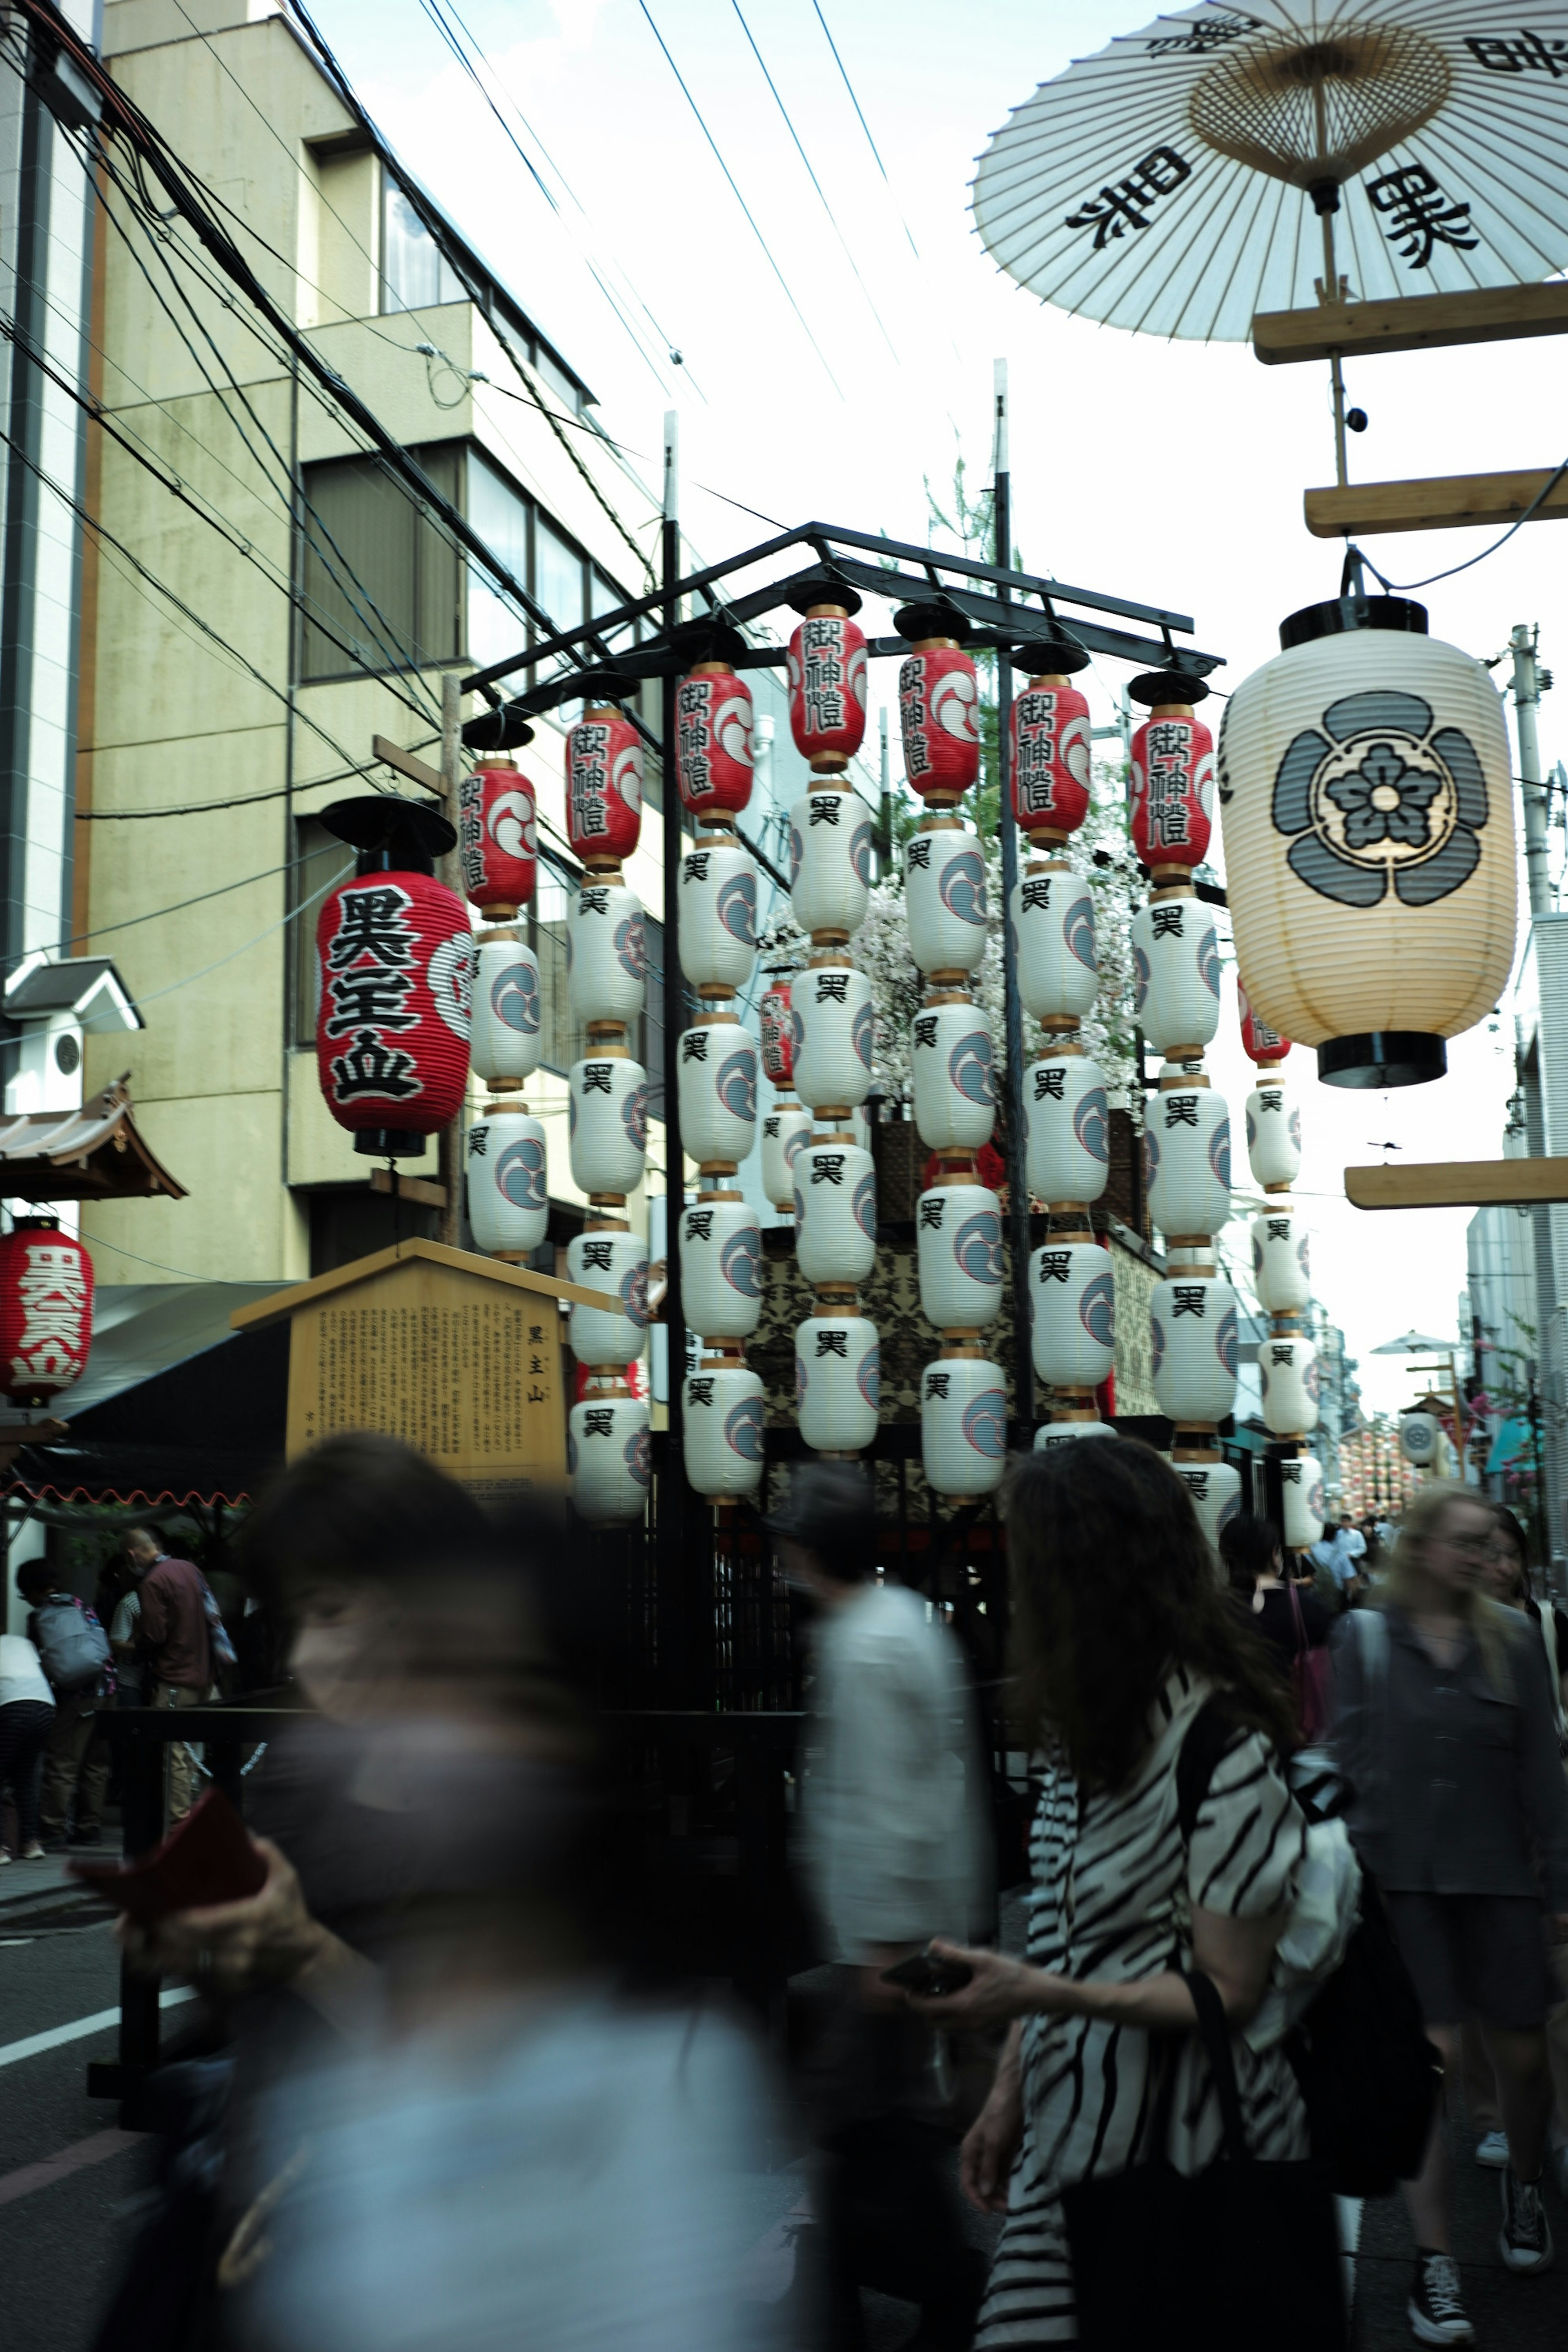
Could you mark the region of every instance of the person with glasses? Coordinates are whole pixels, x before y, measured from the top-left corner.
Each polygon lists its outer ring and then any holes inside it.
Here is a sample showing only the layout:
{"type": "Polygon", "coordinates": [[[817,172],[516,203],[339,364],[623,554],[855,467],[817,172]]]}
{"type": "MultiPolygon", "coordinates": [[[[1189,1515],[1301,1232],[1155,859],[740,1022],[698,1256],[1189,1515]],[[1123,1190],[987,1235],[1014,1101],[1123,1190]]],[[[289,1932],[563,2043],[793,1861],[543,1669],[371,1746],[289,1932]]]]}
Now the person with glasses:
{"type": "MultiPolygon", "coordinates": [[[[1501,2173],[1500,2260],[1514,2273],[1541,2273],[1552,2260],[1552,2241],[1540,2194],[1551,2101],[1544,2023],[1554,1996],[1548,1968],[1547,1934],[1568,1935],[1568,1801],[1540,1639],[1525,1620],[1487,1597],[1484,1581],[1496,1524],[1493,1507],[1475,1490],[1433,1482],[1407,1506],[1380,1608],[1356,1612],[1335,1630],[1333,1745],[1351,1792],[1346,1822],[1368,1874],[1375,1879],[1450,2084],[1459,2074],[1461,2027],[1477,2022],[1495,2075],[1508,2160],[1501,2173]]],[[[1420,2175],[1405,2189],[1417,2248],[1408,2317],[1418,2341],[1444,2346],[1474,2342],[1451,2250],[1453,2177],[1449,2131],[1440,2110],[1420,2175]]]]}

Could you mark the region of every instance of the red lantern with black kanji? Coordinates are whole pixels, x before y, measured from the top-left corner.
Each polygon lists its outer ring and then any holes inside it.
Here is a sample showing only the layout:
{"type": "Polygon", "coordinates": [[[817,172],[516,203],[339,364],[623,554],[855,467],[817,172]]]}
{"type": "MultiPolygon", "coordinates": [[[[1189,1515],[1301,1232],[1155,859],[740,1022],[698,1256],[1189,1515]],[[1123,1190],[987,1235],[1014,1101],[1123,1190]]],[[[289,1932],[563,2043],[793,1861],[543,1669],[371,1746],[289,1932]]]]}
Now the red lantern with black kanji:
{"type": "Polygon", "coordinates": [[[641,740],[635,728],[616,706],[593,706],[569,731],[566,741],[566,811],[569,845],[584,864],[595,868],[619,864],[635,852],[640,833],[643,762],[641,740]]]}
{"type": "MultiPolygon", "coordinates": [[[[865,636],[849,614],[858,603],[852,606],[838,601],[810,604],[790,639],[788,650],[789,703],[792,735],[797,749],[817,772],[840,772],[859,747],[865,732],[868,684],[868,655],[865,636]]],[[[835,588],[836,598],[848,593],[835,588]]]]}
{"type": "Polygon", "coordinates": [[[910,656],[900,665],[899,678],[900,731],[907,782],[921,797],[950,804],[972,786],[979,772],[978,697],[975,664],[954,639],[934,636],[917,640],[910,656]]]}
{"type": "MultiPolygon", "coordinates": [[[[339,884],[324,900],[316,929],[321,989],[317,1024],[318,1073],[321,1090],[334,1119],[349,1131],[387,1137],[428,1135],[452,1122],[464,1100],[468,1075],[473,945],[468,911],[457,896],[427,873],[382,869],[339,884]]],[[[373,1148],[392,1150],[407,1148],[388,1140],[373,1148]]]]}
{"type": "Polygon", "coordinates": [[[1010,723],[1010,782],[1014,813],[1019,830],[1033,838],[1043,837],[1045,843],[1062,841],[1082,824],[1089,807],[1092,770],[1091,733],[1088,701],[1064,674],[1045,670],[1032,677],[1012,703],[1010,723]]]}
{"type": "Polygon", "coordinates": [[[1130,683],[1132,698],[1152,707],[1150,718],[1134,732],[1131,749],[1131,830],[1137,857],[1152,871],[1196,867],[1206,856],[1211,832],[1214,775],[1214,744],[1208,729],[1195,718],[1194,704],[1208,691],[1201,680],[1177,673],[1147,673],[1130,683]]]}
{"type": "Polygon", "coordinates": [[[1250,1007],[1245,991],[1238,983],[1238,1003],[1244,1049],[1249,1057],[1265,1068],[1275,1066],[1288,1055],[1290,1050],[1290,1043],[1260,1019],[1250,1007]]]}
{"type": "Polygon", "coordinates": [[[761,1055],[763,1071],[775,1088],[788,1087],[794,1083],[795,1045],[794,1019],[788,982],[775,981],[763,994],[760,1005],[761,1055]]]}
{"type": "Polygon", "coordinates": [[[83,1244],[61,1229],[54,1216],[17,1217],[12,1230],[0,1238],[0,1388],[15,1404],[37,1406],[73,1384],[85,1370],[90,1348],[94,1284],[93,1264],[83,1244]]]}
{"type": "Polygon", "coordinates": [[[537,823],[533,788],[506,755],[496,755],[479,761],[459,786],[458,844],[464,884],[471,905],[507,919],[533,898],[537,868],[537,823]]]}
{"type": "Polygon", "coordinates": [[[753,774],[752,741],[752,703],[749,688],[728,663],[716,661],[696,665],[677,688],[677,768],[682,804],[695,814],[733,814],[745,808],[751,796],[753,774]]]}

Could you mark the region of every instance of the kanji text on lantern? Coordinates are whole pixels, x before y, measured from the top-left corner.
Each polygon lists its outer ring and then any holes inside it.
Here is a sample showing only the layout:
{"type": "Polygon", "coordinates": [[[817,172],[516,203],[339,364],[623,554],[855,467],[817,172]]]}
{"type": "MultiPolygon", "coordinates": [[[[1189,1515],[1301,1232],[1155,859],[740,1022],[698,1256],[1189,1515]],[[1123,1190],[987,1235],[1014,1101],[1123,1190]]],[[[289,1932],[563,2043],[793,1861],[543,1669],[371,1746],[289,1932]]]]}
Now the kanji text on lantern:
{"type": "Polygon", "coordinates": [[[9,1364],[14,1380],[43,1379],[68,1383],[79,1373],[84,1350],[87,1280],[81,1254],[67,1244],[39,1242],[27,1244],[26,1268],[17,1280],[16,1295],[23,1312],[23,1326],[9,1364]]]}

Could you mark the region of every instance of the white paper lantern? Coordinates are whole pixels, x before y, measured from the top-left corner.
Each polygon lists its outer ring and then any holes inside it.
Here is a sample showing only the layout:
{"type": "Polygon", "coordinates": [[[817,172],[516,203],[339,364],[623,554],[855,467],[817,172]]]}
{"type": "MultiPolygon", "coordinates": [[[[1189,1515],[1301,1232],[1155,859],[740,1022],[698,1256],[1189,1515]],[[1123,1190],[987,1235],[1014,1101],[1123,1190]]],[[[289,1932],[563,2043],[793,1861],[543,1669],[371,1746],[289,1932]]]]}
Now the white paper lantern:
{"type": "Polygon", "coordinates": [[[1228,1218],[1230,1206],[1230,1125],[1226,1099],[1210,1087],[1182,1087],[1151,1097],[1146,1116],[1144,1159],[1149,1214],[1154,1226],[1164,1234],[1215,1234],[1228,1218]]]}
{"type": "Polygon", "coordinates": [[[624,885],[593,882],[582,885],[568,907],[569,995],[572,1013],[579,1023],[605,1021],[628,1024],[639,1016],[645,1004],[647,964],[643,906],[637,893],[624,885]]]}
{"type": "Polygon", "coordinates": [[[1026,1012],[1037,1020],[1087,1013],[1097,1001],[1099,980],[1093,902],[1089,885],[1064,862],[1037,870],[1033,866],[1014,887],[1010,908],[1020,994],[1026,1012]]]}
{"type": "Polygon", "coordinates": [[[1238,1345],[1237,1305],[1232,1286],[1218,1277],[1182,1274],[1155,1284],[1151,1299],[1152,1372],[1159,1410],[1180,1427],[1219,1423],[1234,1410],[1238,1345]]]}
{"type": "Polygon", "coordinates": [[[790,807],[791,897],[795,921],[806,932],[826,930],[854,933],[865,918],[872,871],[872,833],[868,806],[853,790],[810,790],[790,807]]]}
{"type": "Polygon", "coordinates": [[[1111,1424],[1095,1419],[1054,1421],[1040,1425],[1037,1430],[1033,1443],[1033,1451],[1047,1452],[1082,1437],[1114,1436],[1118,1433],[1111,1424]]]}
{"type": "Polygon", "coordinates": [[[682,1142],[686,1153],[700,1163],[739,1163],[751,1153],[756,1136],[758,1060],[756,1042],[732,1017],[694,1024],[682,1034],[679,1049],[679,1096],[682,1142]]]}
{"type": "Polygon", "coordinates": [[[1255,1181],[1262,1187],[1287,1186],[1294,1181],[1300,1171],[1301,1153],[1300,1113],[1281,1084],[1264,1083],[1248,1094],[1246,1108],[1246,1129],[1249,1162],[1255,1181]]]}
{"type": "Polygon", "coordinates": [[[591,1393],[573,1407],[568,1417],[568,1460],[574,1507],[584,1519],[594,1525],[628,1524],[642,1519],[650,1485],[650,1446],[647,1402],[630,1397],[598,1396],[591,1393]]]}
{"type": "Polygon", "coordinates": [[[518,1258],[531,1256],[546,1238],[549,1218],[545,1129],[540,1120],[521,1109],[491,1108],[469,1128],[467,1144],[468,1202],[469,1221],[477,1245],[486,1254],[518,1258]]]}
{"type": "Polygon", "coordinates": [[[1402,1415],[1399,1426],[1400,1450],[1414,1467],[1433,1471],[1441,1465],[1446,1447],[1445,1434],[1437,1416],[1423,1412],[1411,1412],[1402,1415]]]}
{"type": "Polygon", "coordinates": [[[571,1308],[570,1341],[579,1363],[623,1367],[642,1356],[647,1335],[647,1244],[644,1236],[629,1232],[588,1230],[575,1234],[566,1246],[567,1278],[575,1285],[604,1293],[619,1304],[600,1308],[575,1304],[571,1308]]]}
{"type": "Polygon", "coordinates": [[[792,1005],[795,1025],[795,1087],[801,1100],[815,1108],[821,1106],[848,1108],[863,1103],[870,1087],[874,1030],[871,982],[863,972],[845,967],[811,967],[792,982],[792,1005]]]}
{"type": "Polygon", "coordinates": [[[689,986],[700,995],[716,988],[742,988],[750,978],[754,965],[757,928],[758,884],[756,864],[745,848],[729,842],[702,841],[681,860],[679,900],[679,950],[682,972],[689,986]]]}
{"type": "Polygon", "coordinates": [[[1053,1386],[1096,1388],[1106,1380],[1113,1368],[1115,1314],[1111,1258],[1106,1248],[1093,1243],[1047,1243],[1029,1258],[1033,1363],[1038,1377],[1053,1386]]]}
{"type": "Polygon", "coordinates": [[[1229,1522],[1239,1515],[1241,1507],[1241,1480],[1237,1469],[1221,1460],[1210,1462],[1186,1462],[1174,1460],[1173,1467],[1187,1487],[1205,1534],[1212,1548],[1218,1549],[1221,1532],[1229,1522]]]}
{"type": "Polygon", "coordinates": [[[1102,1196],[1109,1176],[1109,1112],[1105,1079],[1099,1065],[1086,1055],[1048,1055],[1030,1065],[1026,1084],[1026,1174],[1030,1194],[1045,1202],[1092,1202],[1102,1196]]]}
{"type": "Polygon", "coordinates": [[[1288,1203],[1253,1219],[1251,1236],[1254,1286],[1260,1305],[1270,1314],[1289,1314],[1307,1307],[1311,1296],[1308,1234],[1288,1203]]]}
{"type": "Polygon", "coordinates": [[[921,1139],[930,1150],[959,1147],[975,1150],[989,1141],[994,1129],[996,1089],[992,1041],[982,1010],[971,1003],[929,1005],[914,1016],[910,1035],[914,1119],[921,1139]]]}
{"type": "Polygon", "coordinates": [[[777,1210],[794,1210],[794,1162],[798,1150],[810,1139],[813,1123],[811,1114],[795,1101],[776,1101],[773,1108],[762,1119],[762,1160],[763,1192],[777,1210]]]}
{"type": "Polygon", "coordinates": [[[1163,1055],[1182,1047],[1202,1048],[1217,1034],[1220,1006],[1220,961],[1215,926],[1209,908],[1196,898],[1174,898],[1144,907],[1132,919],[1130,932],[1134,969],[1134,1013],[1149,1046],[1163,1055]]]}
{"type": "Polygon", "coordinates": [[[983,1360],[944,1358],[926,1367],[921,1381],[921,1435],[923,1469],[929,1486],[937,1493],[956,1498],[977,1499],[996,1490],[1005,1471],[1007,1440],[1006,1397],[1003,1375],[997,1364],[983,1360]]]}
{"type": "Polygon", "coordinates": [[[933,1186],[918,1196],[916,1221],[919,1283],[921,1310],[927,1320],[938,1330],[977,1329],[991,1324],[1001,1309],[1003,1276],[1001,1214],[998,1196],[988,1188],[972,1183],[933,1186]]]}
{"type": "Polygon", "coordinates": [[[986,935],[987,894],[984,855],[976,835],[968,828],[939,828],[912,835],[905,848],[905,910],[911,955],[922,972],[975,971],[984,957],[986,935]]]}
{"type": "Polygon", "coordinates": [[[764,1465],[763,1436],[764,1412],[763,1383],[759,1376],[742,1364],[710,1363],[687,1377],[683,1391],[683,1455],[688,1480],[697,1493],[716,1500],[751,1496],[760,1488],[764,1465]]]}
{"type": "Polygon", "coordinates": [[[641,1181],[644,1172],[647,1133],[647,1077],[641,1064],[621,1056],[589,1056],[573,1065],[568,1076],[570,1157],[574,1181],[580,1191],[591,1195],[630,1193],[641,1181]]]}
{"type": "Polygon", "coordinates": [[[1285,1547],[1293,1551],[1307,1550],[1321,1538],[1325,1506],[1323,1474],[1319,1461],[1309,1453],[1280,1462],[1283,1510],[1283,1538],[1285,1547]]]}
{"type": "Polygon", "coordinates": [[[1252,1009],[1284,1036],[1319,1047],[1320,1076],[1348,1085],[1397,1085],[1442,1075],[1445,1039],[1469,1028],[1498,1001],[1512,963],[1517,894],[1512,782],[1507,734],[1498,692],[1483,666],[1458,648],[1425,635],[1425,609],[1398,598],[1369,597],[1307,608],[1281,626],[1282,653],[1240,684],[1227,704],[1217,756],[1229,902],[1241,981],[1252,1009]]]}
{"type": "Polygon", "coordinates": [[[1275,1335],[1261,1339],[1258,1349],[1262,1414],[1266,1426],[1276,1435],[1306,1435],[1317,1427],[1319,1420],[1320,1381],[1313,1342],[1300,1334],[1275,1335]]]}
{"type": "Polygon", "coordinates": [[[877,1211],[874,1164],[870,1152],[849,1143],[825,1142],[805,1144],[795,1156],[794,1175],[797,1262],[807,1283],[856,1285],[868,1276],[875,1264],[877,1211]]]}
{"type": "Polygon", "coordinates": [[[709,1339],[734,1340],[750,1337],[758,1328],[763,1303],[761,1234],[752,1209],[742,1201],[702,1198],[684,1210],[679,1220],[682,1303],[687,1327],[709,1339]]]}
{"type": "Polygon", "coordinates": [[[471,1034],[471,1066],[476,1074],[486,1079],[527,1079],[538,1069],[542,1050],[542,1004],[538,962],[532,950],[515,940],[500,940],[481,942],[477,950],[471,1034]]]}
{"type": "Polygon", "coordinates": [[[863,1317],[822,1315],[809,1318],[797,1326],[795,1336],[796,1409],[800,1433],[807,1445],[817,1451],[858,1452],[875,1442],[879,1423],[879,1348],[877,1326],[863,1317]]]}

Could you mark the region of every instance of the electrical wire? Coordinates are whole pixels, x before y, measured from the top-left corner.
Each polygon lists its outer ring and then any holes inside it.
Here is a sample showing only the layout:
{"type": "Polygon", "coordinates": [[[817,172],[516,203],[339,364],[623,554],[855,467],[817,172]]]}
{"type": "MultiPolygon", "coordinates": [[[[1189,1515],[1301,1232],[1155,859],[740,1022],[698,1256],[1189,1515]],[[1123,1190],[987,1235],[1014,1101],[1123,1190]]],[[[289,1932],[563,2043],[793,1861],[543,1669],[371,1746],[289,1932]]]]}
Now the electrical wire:
{"type": "MultiPolygon", "coordinates": [[[[197,815],[243,806],[256,805],[280,798],[296,797],[336,782],[362,777],[374,781],[374,769],[388,762],[373,761],[339,771],[325,776],[294,781],[289,784],[223,801],[153,809],[79,810],[73,813],[76,822],[113,822],[197,815]]],[[[416,750],[426,747],[433,739],[423,739],[421,744],[406,748],[416,750]]],[[[411,779],[420,790],[433,790],[411,779]]],[[[347,757],[335,744],[341,757],[347,757]]]]}
{"type": "Polygon", "coordinates": [[[282,929],[338,886],[344,877],[339,875],[322,885],[265,929],[196,971],[146,994],[138,994],[136,1001],[138,1009],[204,979],[282,929]]]}
{"type": "Polygon", "coordinates": [[[918,247],[893,194],[891,183],[842,58],[825,17],[819,0],[812,0],[815,11],[871,152],[893,202],[896,212],[916,260],[921,260],[918,247]]]}
{"type": "Polygon", "coordinates": [[[1538,494],[1510,525],[1490,545],[1470,558],[1427,578],[1408,583],[1394,583],[1388,581],[1360,548],[1347,541],[1348,551],[1365,566],[1388,593],[1404,594],[1429,587],[1465,572],[1495,554],[1538,512],[1568,471],[1568,458],[1564,459],[1548,478],[1538,494]]]}
{"type": "Polygon", "coordinates": [[[292,871],[307,860],[303,855],[272,868],[222,885],[181,902],[59,940],[52,952],[68,954],[79,946],[190,908],[212,898],[292,871]]]}

